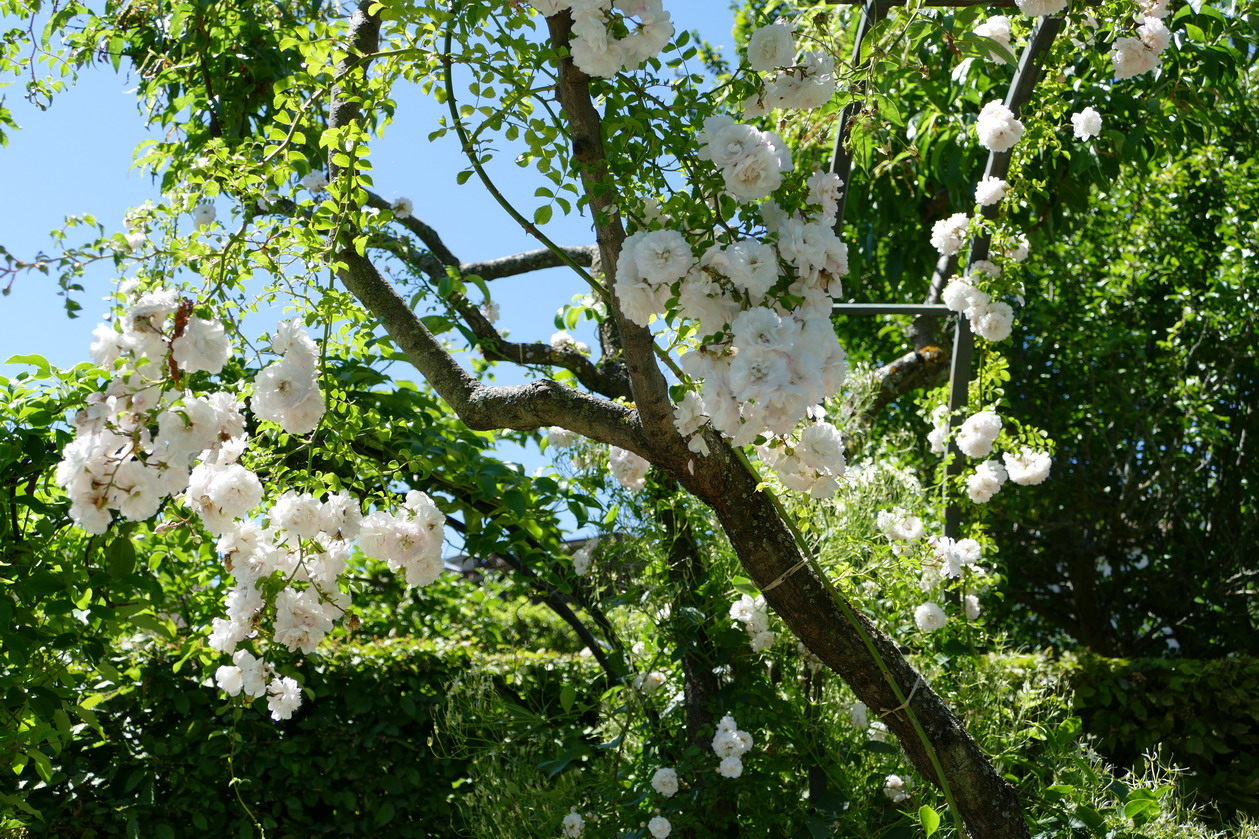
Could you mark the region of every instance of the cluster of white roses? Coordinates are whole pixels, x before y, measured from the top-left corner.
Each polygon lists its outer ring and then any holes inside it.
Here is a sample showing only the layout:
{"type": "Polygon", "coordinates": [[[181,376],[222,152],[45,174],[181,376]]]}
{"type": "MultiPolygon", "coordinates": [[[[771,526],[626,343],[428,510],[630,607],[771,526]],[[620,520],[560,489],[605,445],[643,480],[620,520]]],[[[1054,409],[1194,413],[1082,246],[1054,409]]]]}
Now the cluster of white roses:
{"type": "MultiPolygon", "coordinates": [[[[429,497],[414,490],[408,496],[401,515],[375,512],[363,518],[358,500],[345,492],[330,494],[322,501],[308,493],[286,492],[278,498],[268,513],[268,527],[250,520],[234,522],[221,536],[216,546],[234,582],[225,599],[227,616],[213,621],[209,645],[233,656],[233,664],[218,668],[215,681],[229,695],[261,696],[260,683],[249,674],[257,671],[270,672],[270,667],[236,645],[257,636],[268,610],[260,583],[278,572],[285,583],[273,601],[272,641],[292,652],[312,653],[350,606],[350,596],[339,587],[355,538],[366,554],[384,560],[416,587],[433,581],[442,568],[440,550],[445,523],[429,497]]],[[[274,679],[267,688],[272,715],[275,720],[287,719],[300,704],[300,691],[292,679],[274,679]]]]}
{"type": "Polygon", "coordinates": [[[712,742],[712,750],[721,759],[717,771],[724,777],[735,779],[741,776],[743,769],[742,758],[753,746],[753,739],[749,733],[738,729],[735,719],[730,715],[726,715],[719,722],[717,732],[712,742]]]}
{"type": "Polygon", "coordinates": [[[753,652],[761,652],[772,646],[776,639],[776,634],[769,629],[769,619],[766,602],[763,596],[754,597],[744,594],[740,599],[732,604],[729,613],[732,619],[745,625],[753,652]]]}
{"type": "Polygon", "coordinates": [[[570,44],[573,63],[588,75],[609,78],[621,71],[635,69],[645,61],[658,55],[673,37],[675,31],[669,13],[663,10],[662,0],[547,0],[528,0],[529,4],[541,14],[548,17],[570,9],[573,20],[573,37],[570,44]],[[629,34],[618,38],[611,31],[614,22],[624,26],[629,34]]]}
{"type": "Polygon", "coordinates": [[[905,548],[907,543],[913,543],[923,538],[925,531],[921,518],[901,508],[879,511],[876,517],[876,525],[892,545],[893,554],[900,555],[905,548]]]}
{"type": "MultiPolygon", "coordinates": [[[[172,290],[150,291],[131,299],[117,329],[107,323],[96,326],[90,352],[95,363],[107,368],[122,360],[104,391],[89,396],[87,407],[74,417],[75,437],[65,448],[55,476],[71,500],[70,517],[88,533],[104,534],[115,512],[134,522],[153,517],[163,499],[187,489],[195,461],[227,468],[245,447],[243,406],[227,392],[201,398],[175,386],[181,375],[201,371],[219,373],[227,359],[231,347],[221,323],[193,316],[190,302],[181,303],[172,290]]],[[[236,466],[245,475],[236,487],[253,506],[262,490],[251,474],[236,466]]]]}
{"type": "Polygon", "coordinates": [[[785,213],[770,201],[763,209],[771,243],[748,238],[725,245],[715,244],[697,259],[685,237],[676,230],[639,231],[627,238],[617,264],[616,293],[629,319],[645,326],[675,298],[679,316],[696,321],[706,342],[680,359],[683,371],[702,384],[701,394],[688,396],[674,409],[677,425],[696,451],[705,451],[702,438],[693,436],[706,419],[740,446],[767,432],[788,435],[809,410],[837,393],[844,380],[844,355],[830,324],[831,292],[838,290],[838,278],[847,272],[847,248],[832,231],[838,178],[818,175],[811,183],[811,194],[824,213],[813,220],[785,213]],[[793,309],[780,305],[773,291],[780,286],[803,303],[793,309]],[[782,283],[781,260],[791,268],[790,284],[782,283]]]}
{"type": "MultiPolygon", "coordinates": [[[[968,496],[976,503],[986,503],[1009,479],[1018,485],[1031,486],[1040,484],[1048,477],[1052,461],[1048,453],[1022,447],[1018,453],[1005,452],[1002,456],[1003,462],[992,459],[981,462],[967,479],[968,496]]],[[[990,455],[1003,425],[1001,418],[994,411],[978,411],[964,422],[958,432],[957,443],[959,450],[968,457],[985,458],[990,455]]],[[[949,434],[947,406],[937,406],[930,417],[933,427],[928,437],[933,454],[945,454],[949,434]]]]}
{"type": "Polygon", "coordinates": [[[1146,14],[1137,28],[1135,37],[1128,36],[1116,38],[1112,46],[1111,59],[1116,78],[1123,79],[1154,70],[1161,65],[1161,53],[1170,45],[1171,33],[1161,19],[1167,12],[1166,6],[1163,4],[1150,7],[1157,14],[1146,14]]]}
{"type": "MultiPolygon", "coordinates": [[[[232,349],[221,323],[194,316],[191,301],[179,301],[173,291],[158,289],[129,300],[118,329],[105,323],[96,328],[90,354],[98,365],[116,367],[114,379],[75,417],[76,437],[65,449],[56,476],[72,500],[71,517],[89,533],[105,533],[115,511],[134,522],[154,517],[163,498],[180,494],[207,530],[219,538],[216,546],[232,582],[225,597],[226,617],[213,620],[208,644],[234,658],[216,671],[216,682],[229,696],[266,697],[273,719],[288,719],[301,704],[301,690],[294,678],[278,676],[270,665],[238,645],[257,636],[267,615],[272,613],[271,641],[293,652],[312,653],[350,605],[340,585],[356,537],[367,554],[387,561],[414,586],[430,583],[442,569],[443,517],[427,494],[411,491],[399,515],[376,512],[364,518],[358,500],[343,491],[321,500],[308,493],[284,492],[268,510],[266,526],[246,517],[264,500],[260,478],[239,462],[248,444],[242,403],[226,391],[197,396],[179,385],[184,374],[221,372],[232,349]],[[261,582],[278,574],[284,583],[269,604],[261,582]]],[[[318,348],[295,320],[278,325],[272,348],[285,356],[256,376],[251,406],[256,417],[278,421],[290,434],[311,431],[325,411],[317,379],[318,348]]]]}
{"type": "Polygon", "coordinates": [[[957,540],[947,537],[929,537],[927,542],[931,552],[923,563],[920,587],[925,593],[935,589],[946,580],[959,578],[965,569],[970,569],[977,575],[983,576],[988,572],[979,563],[982,558],[982,548],[975,539],[966,538],[957,540]]]}
{"type": "Polygon", "coordinates": [[[969,497],[976,503],[987,503],[995,493],[999,491],[1008,479],[1019,485],[1030,486],[1041,484],[1048,476],[1051,465],[1051,458],[1047,453],[1034,451],[1024,446],[1017,455],[1007,452],[1002,455],[1003,463],[994,459],[981,462],[967,479],[967,489],[969,497]]]}
{"type": "Polygon", "coordinates": [[[741,201],[748,202],[767,198],[782,182],[784,173],[791,171],[793,165],[790,151],[781,137],[773,131],[762,131],[750,125],[736,123],[731,116],[720,115],[705,118],[698,157],[702,160],[710,161],[720,169],[728,193],[741,201]]]}
{"type": "Polygon", "coordinates": [[[232,657],[233,664],[220,666],[215,672],[215,680],[219,688],[231,696],[243,695],[252,698],[268,695],[268,708],[276,721],[287,719],[300,707],[302,697],[300,686],[292,677],[276,676],[272,667],[245,650],[237,650],[232,657]]]}
{"type": "Polygon", "coordinates": [[[347,493],[332,494],[323,503],[313,496],[289,491],[280,496],[268,513],[269,525],[265,528],[253,520],[237,521],[221,535],[216,547],[234,581],[225,598],[226,618],[213,619],[209,646],[232,655],[232,664],[219,667],[214,678],[220,689],[232,696],[243,694],[253,699],[266,693],[272,717],[277,721],[289,718],[301,703],[301,689],[291,677],[275,677],[271,666],[236,645],[257,636],[267,611],[267,604],[259,584],[278,572],[286,584],[275,596],[271,639],[292,652],[312,653],[349,606],[349,596],[340,589],[340,577],[345,570],[350,550],[349,543],[358,532],[361,515],[357,501],[347,493]]]}
{"type": "Polygon", "coordinates": [[[1058,14],[1067,9],[1068,0],[1016,0],[1016,4],[1022,13],[1031,17],[1045,16],[1058,14]]]}
{"type": "MultiPolygon", "coordinates": [[[[233,664],[218,668],[215,682],[230,695],[262,696],[261,682],[254,674],[271,674],[271,667],[236,645],[257,636],[269,609],[260,584],[278,572],[284,583],[273,602],[272,641],[292,652],[312,653],[350,606],[350,596],[341,589],[341,578],[347,566],[352,542],[357,538],[364,553],[386,561],[397,572],[404,573],[409,585],[422,586],[432,582],[444,567],[440,555],[445,520],[427,495],[411,490],[399,515],[375,512],[363,517],[358,500],[344,492],[329,495],[322,501],[308,493],[284,492],[270,508],[266,528],[252,520],[234,522],[221,536],[216,547],[235,582],[226,595],[226,618],[214,618],[209,646],[233,656],[233,664]]],[[[287,719],[300,704],[301,695],[295,681],[286,677],[272,680],[266,689],[273,719],[287,719]]]]}
{"type": "Polygon", "coordinates": [[[975,283],[983,277],[998,277],[1001,269],[995,264],[987,260],[979,260],[971,265],[971,273],[967,278],[955,277],[950,280],[942,295],[943,302],[951,310],[965,316],[974,332],[989,341],[998,342],[1007,339],[1011,335],[1014,313],[1012,307],[1003,301],[993,300],[989,294],[976,287],[975,283]]]}
{"type": "Polygon", "coordinates": [[[744,103],[744,117],[751,118],[762,116],[770,110],[780,108],[815,109],[827,103],[835,93],[836,83],[833,58],[827,52],[820,50],[805,51],[797,60],[792,26],[788,23],[780,22],[759,28],[750,37],[747,49],[748,66],[761,73],[776,73],[768,84],[762,80],[758,91],[744,103]]]}
{"type": "Polygon", "coordinates": [[[441,552],[445,534],[445,517],[427,494],[416,490],[410,490],[397,513],[373,512],[363,519],[358,543],[366,555],[383,560],[396,572],[404,575],[409,585],[418,587],[428,585],[437,579],[444,567],[441,552]]]}
{"type": "Polygon", "coordinates": [[[324,413],[326,405],[318,380],[319,350],[314,341],[306,334],[298,319],[279,323],[272,344],[272,350],[283,355],[282,359],[270,365],[256,376],[250,407],[259,418],[275,422],[291,434],[305,434],[315,430],[324,413]]]}
{"type": "Polygon", "coordinates": [[[828,422],[821,421],[806,424],[799,434],[798,441],[793,443],[790,436],[756,448],[761,461],[772,467],[784,486],[795,491],[807,493],[818,500],[833,496],[839,489],[839,479],[845,474],[846,462],[842,438],[838,429],[828,422]]]}

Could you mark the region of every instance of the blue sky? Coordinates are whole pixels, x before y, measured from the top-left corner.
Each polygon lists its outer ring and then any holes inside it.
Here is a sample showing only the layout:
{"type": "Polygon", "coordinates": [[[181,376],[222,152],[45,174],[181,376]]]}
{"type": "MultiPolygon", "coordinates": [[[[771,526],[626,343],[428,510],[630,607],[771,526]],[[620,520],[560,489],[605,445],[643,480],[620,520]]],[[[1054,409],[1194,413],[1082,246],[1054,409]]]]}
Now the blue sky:
{"type": "MultiPolygon", "coordinates": [[[[134,148],[148,136],[124,68],[120,75],[105,67],[86,71],[72,89],[60,95],[46,112],[24,101],[20,81],[0,91],[22,129],[9,133],[8,147],[0,147],[0,183],[8,200],[0,203],[0,243],[21,259],[55,247],[48,231],[61,227],[66,215],[92,214],[110,230],[121,230],[126,210],[147,200],[161,201],[159,192],[146,176],[131,168],[134,148]]],[[[415,202],[415,214],[437,228],[448,245],[463,261],[487,259],[537,247],[537,243],[517,228],[474,180],[459,188],[454,180],[464,161],[452,136],[431,144],[426,140],[442,110],[415,89],[401,94],[396,122],[372,150],[376,188],[387,197],[408,196],[415,202]]],[[[84,309],[77,321],[66,318],[54,279],[31,273],[17,277],[8,296],[0,299],[0,363],[14,354],[39,353],[60,367],[86,360],[90,333],[104,310],[102,299],[116,279],[111,266],[102,265],[88,270],[79,300],[84,309]]],[[[553,331],[554,311],[584,289],[574,276],[559,270],[497,281],[492,289],[504,316],[499,325],[519,340],[546,340],[553,331]]],[[[706,39],[731,53],[729,0],[673,0],[666,4],[679,28],[697,29],[706,39]]],[[[527,209],[540,179],[510,162],[514,154],[502,153],[491,165],[491,173],[505,191],[527,209]]],[[[586,218],[557,216],[544,230],[561,244],[586,244],[594,241],[586,218]]],[[[0,371],[9,376],[18,369],[1,364],[0,371]]]]}

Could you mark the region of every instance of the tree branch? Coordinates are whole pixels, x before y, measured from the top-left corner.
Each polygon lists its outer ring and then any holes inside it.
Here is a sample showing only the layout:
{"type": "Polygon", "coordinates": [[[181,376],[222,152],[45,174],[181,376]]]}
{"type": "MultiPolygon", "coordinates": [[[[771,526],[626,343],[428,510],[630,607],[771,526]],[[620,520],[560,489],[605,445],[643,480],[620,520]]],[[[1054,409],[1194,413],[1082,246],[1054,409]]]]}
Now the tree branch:
{"type": "MultiPolygon", "coordinates": [[[[647,448],[636,412],[610,400],[600,399],[546,379],[519,386],[486,387],[462,369],[391,284],[384,279],[371,260],[355,251],[348,235],[338,242],[334,267],[340,280],[380,321],[400,349],[434,389],[470,428],[481,430],[505,429],[530,430],[555,424],[595,440],[641,453],[647,448]]],[[[368,13],[373,0],[360,0],[349,23],[350,53],[337,67],[329,113],[330,127],[336,128],[357,121],[361,115],[358,97],[347,87],[365,74],[370,62],[364,59],[378,48],[380,21],[368,13]]],[[[455,265],[457,261],[432,230],[415,218],[418,236],[431,235],[430,248],[435,244],[455,265]]],[[[375,200],[388,206],[378,195],[375,200]]]]}
{"type": "MultiPolygon", "coordinates": [[[[495,259],[461,265],[460,270],[463,275],[476,275],[487,281],[508,277],[545,269],[565,266],[567,262],[550,249],[542,248],[495,259]]],[[[585,267],[591,267],[594,263],[597,252],[597,246],[565,246],[560,249],[567,254],[568,259],[585,267]]]]}
{"type": "MultiPolygon", "coordinates": [[[[673,448],[682,447],[682,441],[674,425],[666,381],[655,360],[653,338],[649,330],[625,318],[615,297],[614,276],[625,234],[616,205],[617,195],[608,173],[601,118],[591,99],[588,76],[576,67],[569,54],[559,60],[557,96],[568,119],[573,152],[573,162],[580,175],[592,216],[606,285],[614,304],[610,314],[616,326],[632,389],[645,433],[657,445],[670,443],[673,448]]],[[[567,52],[573,21],[569,11],[546,18],[552,43],[559,50],[567,52]]]]}
{"type": "MultiPolygon", "coordinates": [[[[605,360],[598,364],[573,347],[553,348],[550,344],[507,341],[478,307],[457,291],[446,296],[445,300],[463,320],[477,340],[477,347],[488,360],[540,367],[556,367],[568,370],[590,391],[611,399],[633,400],[624,364],[605,360]]],[[[371,242],[370,247],[384,250],[426,275],[436,284],[446,276],[446,268],[435,254],[415,249],[410,240],[381,233],[371,242]]],[[[542,250],[494,261],[504,262],[543,253],[553,260],[559,260],[550,250],[542,250]]],[[[575,250],[593,252],[594,248],[588,246],[575,250]]],[[[459,269],[462,274],[466,271],[466,266],[459,269]]]]}
{"type": "MultiPolygon", "coordinates": [[[[414,215],[404,219],[395,218],[396,222],[415,235],[442,264],[448,266],[460,266],[460,261],[444,243],[439,234],[431,227],[414,215]]],[[[370,190],[366,190],[367,198],[367,205],[372,208],[382,210],[392,210],[392,203],[370,190]]]]}
{"type": "Polygon", "coordinates": [[[556,424],[595,440],[642,453],[646,449],[641,427],[633,410],[617,403],[597,398],[545,378],[527,385],[490,387],[481,384],[458,364],[371,261],[349,248],[339,252],[338,277],[363,305],[377,317],[403,353],[463,421],[475,430],[515,429],[530,430],[556,424]]]}

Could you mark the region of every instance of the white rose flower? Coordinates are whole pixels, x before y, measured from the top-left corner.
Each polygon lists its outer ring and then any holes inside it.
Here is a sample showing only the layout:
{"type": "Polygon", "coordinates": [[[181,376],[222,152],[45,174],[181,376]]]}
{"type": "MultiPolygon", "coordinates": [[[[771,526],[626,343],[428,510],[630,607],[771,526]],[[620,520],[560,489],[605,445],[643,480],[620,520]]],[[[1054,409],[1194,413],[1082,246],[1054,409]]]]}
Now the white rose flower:
{"type": "Polygon", "coordinates": [[[964,243],[966,234],[969,224],[969,218],[966,213],[956,213],[945,219],[941,219],[934,223],[931,236],[931,243],[941,255],[948,256],[958,253],[964,243]]]}
{"type": "Polygon", "coordinates": [[[661,795],[667,798],[674,796],[679,791],[679,781],[676,771],[672,768],[660,768],[652,775],[651,784],[654,790],[661,795]]]}
{"type": "Polygon", "coordinates": [[[914,614],[915,622],[919,629],[925,632],[935,631],[945,626],[948,617],[940,606],[932,602],[926,602],[916,608],[914,614]]]}
{"type": "Polygon", "coordinates": [[[1039,452],[1023,447],[1018,454],[1004,453],[1003,458],[1010,480],[1019,485],[1028,486],[1038,485],[1049,477],[1052,460],[1047,452],[1039,452]]]}
{"type": "Polygon", "coordinates": [[[886,777],[883,789],[885,796],[894,803],[902,803],[910,798],[908,790],[908,781],[897,775],[890,775],[886,777]]]}
{"type": "Polygon", "coordinates": [[[660,816],[656,816],[649,820],[647,826],[649,831],[654,839],[665,839],[671,834],[671,825],[667,818],[660,816]]]}
{"type": "Polygon", "coordinates": [[[326,174],[322,171],[312,171],[302,178],[301,182],[303,187],[313,193],[317,193],[327,188],[329,181],[326,174]]]}
{"type": "Polygon", "coordinates": [[[1096,136],[1100,133],[1102,126],[1101,114],[1090,106],[1071,116],[1072,123],[1075,137],[1080,140],[1086,140],[1096,136]]]}
{"type": "Polygon", "coordinates": [[[216,217],[216,209],[213,203],[207,200],[200,202],[193,207],[192,214],[194,224],[199,228],[204,228],[215,222],[216,217]]]}
{"type": "Polygon", "coordinates": [[[795,46],[791,27],[781,22],[761,27],[754,32],[749,40],[747,50],[748,63],[751,68],[760,72],[768,72],[778,68],[791,66],[794,62],[795,46]]]}
{"type": "Polygon", "coordinates": [[[277,677],[268,687],[268,706],[273,720],[278,721],[289,719],[301,703],[302,699],[301,689],[297,682],[289,677],[277,677]]]}
{"type": "Polygon", "coordinates": [[[985,105],[981,110],[976,125],[976,132],[981,145],[993,152],[1001,153],[1009,150],[1018,142],[1024,131],[1023,123],[1016,118],[1011,110],[998,100],[985,105]]]}
{"type": "Polygon", "coordinates": [[[989,206],[1000,202],[1004,198],[1009,187],[1008,181],[998,178],[989,176],[982,179],[976,186],[975,195],[976,203],[982,206],[989,206]]]}

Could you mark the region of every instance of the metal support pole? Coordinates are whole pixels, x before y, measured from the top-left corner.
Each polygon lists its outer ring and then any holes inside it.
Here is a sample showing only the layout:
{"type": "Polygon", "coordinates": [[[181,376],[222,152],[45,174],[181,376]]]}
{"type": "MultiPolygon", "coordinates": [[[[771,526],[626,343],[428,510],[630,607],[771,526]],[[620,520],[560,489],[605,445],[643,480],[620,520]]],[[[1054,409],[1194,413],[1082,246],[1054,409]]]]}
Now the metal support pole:
{"type": "MultiPolygon", "coordinates": [[[[837,212],[833,229],[838,236],[842,228],[851,173],[851,154],[844,148],[849,134],[849,123],[864,104],[859,97],[854,99],[841,108],[828,172],[839,175],[842,182],[837,199],[837,212]]],[[[864,7],[859,23],[853,49],[852,64],[855,70],[864,69],[865,64],[859,64],[863,42],[873,27],[885,17],[891,4],[888,0],[871,0],[864,7]]],[[[864,91],[860,86],[853,92],[859,96],[864,91]]]]}

